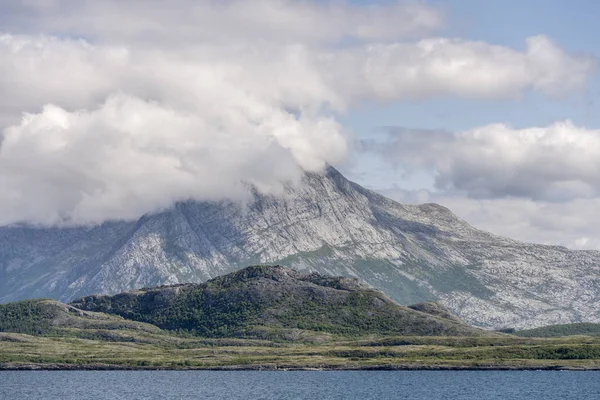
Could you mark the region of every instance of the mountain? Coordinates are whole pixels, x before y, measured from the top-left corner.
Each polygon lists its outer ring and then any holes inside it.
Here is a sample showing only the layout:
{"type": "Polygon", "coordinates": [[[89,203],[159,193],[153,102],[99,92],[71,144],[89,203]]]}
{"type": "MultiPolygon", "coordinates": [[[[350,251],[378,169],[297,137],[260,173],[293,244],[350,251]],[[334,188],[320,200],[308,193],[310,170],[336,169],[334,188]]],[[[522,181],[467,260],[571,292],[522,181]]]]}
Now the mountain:
{"type": "Polygon", "coordinates": [[[301,185],[287,187],[285,194],[270,197],[256,193],[247,203],[219,202],[181,202],[167,210],[129,222],[108,222],[95,227],[51,228],[16,226],[0,228],[0,303],[39,296],[64,301],[95,293],[113,294],[143,287],[169,284],[198,283],[252,264],[274,263],[323,274],[356,277],[382,291],[402,305],[436,300],[469,324],[487,328],[530,328],[547,325],[581,322],[600,322],[600,251],[571,251],[563,247],[524,243],[496,236],[474,228],[437,204],[403,205],[349,181],[332,167],[323,174],[307,173],[301,185]]]}
{"type": "Polygon", "coordinates": [[[247,337],[265,339],[276,337],[286,337],[306,331],[347,336],[363,336],[369,334],[388,335],[435,336],[489,336],[493,333],[470,327],[453,316],[448,318],[400,306],[381,293],[361,284],[355,279],[322,276],[316,273],[306,274],[280,266],[253,266],[209,281],[203,284],[188,284],[146,289],[111,296],[103,295],[86,296],[69,304],[80,310],[119,315],[125,319],[148,323],[166,330],[183,330],[204,337],[247,337]]]}

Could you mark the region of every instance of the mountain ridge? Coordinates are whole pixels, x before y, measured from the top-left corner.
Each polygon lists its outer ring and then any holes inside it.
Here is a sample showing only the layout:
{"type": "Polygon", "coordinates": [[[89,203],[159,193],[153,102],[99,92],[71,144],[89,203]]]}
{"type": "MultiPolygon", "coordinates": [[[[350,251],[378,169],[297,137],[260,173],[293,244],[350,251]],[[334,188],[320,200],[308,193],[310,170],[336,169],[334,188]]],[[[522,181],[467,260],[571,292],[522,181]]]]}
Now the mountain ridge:
{"type": "Polygon", "coordinates": [[[402,305],[437,300],[468,323],[485,328],[529,328],[560,323],[600,322],[600,311],[594,306],[600,297],[600,251],[572,251],[561,247],[523,243],[479,230],[461,220],[444,207],[436,204],[403,205],[351,182],[331,166],[324,174],[307,173],[299,186],[289,186],[282,196],[269,196],[256,193],[247,204],[228,202],[180,202],[170,209],[129,222],[109,222],[94,227],[60,228],[0,227],[0,298],[2,302],[34,297],[48,297],[66,301],[92,293],[116,293],[147,286],[189,282],[198,283],[252,264],[271,263],[287,265],[300,270],[355,277],[382,291],[402,305]]]}

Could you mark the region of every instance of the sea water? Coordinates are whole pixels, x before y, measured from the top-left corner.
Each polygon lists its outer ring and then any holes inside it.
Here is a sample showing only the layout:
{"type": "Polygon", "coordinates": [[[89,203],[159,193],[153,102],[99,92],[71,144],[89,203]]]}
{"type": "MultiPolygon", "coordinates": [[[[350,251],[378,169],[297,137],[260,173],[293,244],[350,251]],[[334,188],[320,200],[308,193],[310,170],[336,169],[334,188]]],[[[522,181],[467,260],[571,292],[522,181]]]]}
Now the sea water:
{"type": "Polygon", "coordinates": [[[462,399],[476,400],[497,399],[508,400],[515,399],[539,400],[558,399],[600,399],[600,372],[532,371],[407,371],[305,372],[258,372],[168,371],[91,371],[81,372],[67,371],[61,372],[29,371],[19,372],[5,371],[0,373],[0,400],[114,400],[213,399],[242,400],[317,399],[347,399],[354,400],[377,399],[443,400],[462,399]]]}

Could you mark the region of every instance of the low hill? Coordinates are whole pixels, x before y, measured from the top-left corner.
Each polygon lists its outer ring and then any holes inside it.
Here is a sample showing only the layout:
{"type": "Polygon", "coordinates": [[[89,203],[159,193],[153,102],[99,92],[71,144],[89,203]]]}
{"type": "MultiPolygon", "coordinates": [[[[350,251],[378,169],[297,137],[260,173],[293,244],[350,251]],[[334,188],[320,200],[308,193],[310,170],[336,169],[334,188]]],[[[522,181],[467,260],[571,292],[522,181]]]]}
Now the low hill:
{"type": "Polygon", "coordinates": [[[289,268],[278,266],[253,266],[209,281],[203,284],[188,284],[145,289],[111,296],[102,295],[88,296],[72,302],[71,306],[81,310],[117,315],[126,319],[152,324],[162,329],[190,332],[202,337],[248,337],[261,338],[286,337],[306,331],[345,336],[378,335],[455,336],[485,336],[493,333],[471,327],[463,323],[448,313],[433,312],[433,306],[423,311],[400,306],[381,293],[350,278],[322,276],[318,274],[302,274],[289,268]]]}
{"type": "Polygon", "coordinates": [[[152,325],[124,319],[120,316],[84,311],[63,303],[52,300],[40,299],[38,300],[30,300],[0,305],[0,332],[13,332],[34,335],[68,335],[74,330],[87,330],[91,331],[102,330],[128,330],[152,333],[159,333],[160,329],[152,325]]]}
{"type": "Polygon", "coordinates": [[[522,337],[558,337],[579,335],[594,336],[600,336],[600,324],[588,323],[577,323],[573,324],[553,325],[527,330],[517,331],[512,334],[522,337]]]}

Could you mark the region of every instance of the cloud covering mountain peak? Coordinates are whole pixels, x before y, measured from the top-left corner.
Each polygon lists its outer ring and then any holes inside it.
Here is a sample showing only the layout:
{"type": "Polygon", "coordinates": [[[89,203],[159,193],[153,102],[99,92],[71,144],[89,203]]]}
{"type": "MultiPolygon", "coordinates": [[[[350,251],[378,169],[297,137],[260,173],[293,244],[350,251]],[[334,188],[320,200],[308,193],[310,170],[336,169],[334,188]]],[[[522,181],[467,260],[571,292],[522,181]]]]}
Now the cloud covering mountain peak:
{"type": "Polygon", "coordinates": [[[282,182],[297,182],[303,171],[321,171],[325,165],[342,162],[348,153],[350,133],[343,128],[339,118],[366,100],[387,101],[455,96],[474,98],[513,98],[532,90],[555,96],[580,88],[595,70],[596,61],[591,57],[567,53],[543,35],[530,38],[524,51],[477,41],[428,37],[445,24],[442,11],[420,2],[384,2],[376,4],[276,0],[224,2],[179,0],[167,8],[162,1],[80,2],[53,0],[0,5],[0,15],[11,15],[15,18],[0,17],[0,27],[8,32],[0,36],[0,128],[2,132],[0,158],[0,224],[27,222],[42,224],[88,224],[113,219],[131,219],[184,199],[209,200],[244,197],[247,182],[267,193],[280,191],[282,182]]]}

